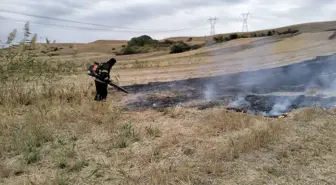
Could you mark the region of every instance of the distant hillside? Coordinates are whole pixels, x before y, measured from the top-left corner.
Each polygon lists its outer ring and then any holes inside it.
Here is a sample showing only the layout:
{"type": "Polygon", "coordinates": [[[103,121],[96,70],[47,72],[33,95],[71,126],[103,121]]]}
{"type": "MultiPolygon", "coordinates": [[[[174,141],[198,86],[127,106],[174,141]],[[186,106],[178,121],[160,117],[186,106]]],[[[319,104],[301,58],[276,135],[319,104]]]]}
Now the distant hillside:
{"type": "MultiPolygon", "coordinates": [[[[325,21],[323,22],[312,22],[304,23],[282,27],[274,28],[270,29],[260,30],[249,32],[239,32],[239,34],[242,34],[249,35],[254,33],[259,34],[264,33],[266,36],[268,31],[283,32],[289,29],[289,28],[293,30],[299,30],[300,33],[317,32],[325,31],[336,30],[336,21],[325,21]]],[[[221,35],[223,36],[227,36],[234,33],[220,33],[213,36],[187,36],[171,37],[163,39],[161,40],[167,40],[178,41],[182,40],[187,42],[188,40],[193,44],[201,44],[205,42],[205,40],[212,40],[213,37],[221,35]]],[[[95,41],[88,44],[109,44],[107,45],[114,44],[126,44],[128,40],[99,40],[95,41]]]]}
{"type": "MultiPolygon", "coordinates": [[[[304,23],[282,27],[275,28],[271,29],[260,30],[249,32],[239,32],[239,34],[244,34],[249,35],[254,33],[258,34],[262,33],[267,34],[268,31],[283,32],[286,30],[290,29],[295,30],[299,30],[300,33],[319,32],[325,31],[336,30],[336,21],[325,21],[323,22],[314,22],[304,23]]],[[[221,33],[213,36],[206,36],[208,37],[203,36],[195,37],[191,37],[193,41],[204,41],[205,39],[210,40],[214,37],[219,35],[226,36],[234,33],[221,33]]],[[[170,37],[165,39],[170,40],[181,40],[185,41],[189,39],[190,37],[186,36],[184,37],[170,37]]]]}
{"type": "Polygon", "coordinates": [[[91,44],[124,44],[128,42],[127,40],[97,40],[93,42],[88,43],[91,44]]]}
{"type": "MultiPolygon", "coordinates": [[[[259,30],[251,32],[239,32],[239,34],[244,34],[249,35],[255,33],[259,34],[262,33],[267,34],[268,31],[272,31],[274,30],[277,32],[282,32],[290,28],[291,29],[295,30],[295,29],[299,30],[300,33],[315,32],[328,31],[332,30],[336,30],[336,21],[326,21],[322,22],[314,22],[304,23],[282,27],[274,28],[271,29],[259,30]]],[[[212,36],[182,36],[178,37],[171,37],[163,39],[161,40],[168,40],[177,41],[181,40],[184,41],[188,41],[188,40],[194,44],[199,44],[203,43],[206,39],[210,40],[214,37],[212,36]]],[[[127,44],[127,40],[97,40],[89,43],[87,44],[102,45],[110,46],[113,45],[120,45],[127,44]]],[[[220,33],[213,36],[223,35],[224,36],[232,34],[233,33],[220,33]]]]}
{"type": "MultiPolygon", "coordinates": [[[[43,43],[39,43],[36,49],[42,56],[61,56],[68,55],[81,54],[90,56],[97,55],[105,55],[114,56],[120,51],[127,46],[128,40],[97,40],[89,43],[53,43],[47,44],[43,43]]],[[[317,22],[305,23],[276,28],[243,33],[244,32],[238,32],[240,38],[253,37],[262,37],[267,36],[270,32],[274,39],[280,39],[293,36],[301,33],[320,32],[327,31],[336,30],[336,21],[328,21],[324,22],[317,22]],[[295,34],[287,31],[289,30],[294,31],[295,34]]],[[[225,33],[221,34],[217,34],[213,36],[205,36],[191,37],[187,36],[183,37],[170,37],[159,41],[168,40],[176,42],[179,41],[183,41],[189,45],[202,45],[208,42],[213,43],[214,37],[218,38],[219,36],[223,40],[231,37],[233,33],[225,33]]],[[[163,52],[168,53],[169,47],[164,50],[156,51],[159,53],[163,52]]],[[[330,37],[330,39],[334,39],[336,34],[330,37]]],[[[141,56],[131,56],[134,57],[138,58],[141,56]]],[[[117,57],[124,58],[119,56],[117,57]]]]}

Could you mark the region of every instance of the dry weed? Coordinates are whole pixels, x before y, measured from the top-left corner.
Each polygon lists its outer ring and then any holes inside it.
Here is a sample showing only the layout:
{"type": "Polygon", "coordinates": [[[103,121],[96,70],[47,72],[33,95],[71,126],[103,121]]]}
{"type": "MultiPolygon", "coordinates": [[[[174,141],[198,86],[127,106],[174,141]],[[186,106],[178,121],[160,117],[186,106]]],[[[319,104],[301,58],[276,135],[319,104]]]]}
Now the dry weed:
{"type": "Polygon", "coordinates": [[[6,129],[3,131],[5,140],[2,144],[1,148],[3,148],[5,152],[11,153],[11,155],[17,155],[23,153],[27,163],[35,162],[40,158],[39,154],[40,148],[44,143],[48,142],[53,141],[53,132],[48,125],[48,124],[44,119],[33,113],[26,115],[23,121],[18,122],[8,122],[5,126],[6,129]]]}
{"type": "MultiPolygon", "coordinates": [[[[220,110],[216,110],[205,115],[206,119],[202,118],[202,125],[208,126],[207,130],[199,131],[204,133],[202,136],[213,138],[215,140],[208,139],[205,146],[206,150],[202,150],[204,159],[208,159],[212,161],[234,160],[240,156],[240,154],[244,153],[264,147],[279,138],[280,136],[286,128],[286,122],[279,120],[275,120],[271,121],[266,119],[256,118],[256,117],[244,114],[228,112],[220,110]],[[210,146],[217,146],[213,148],[210,146]]],[[[211,166],[212,169],[215,166],[211,166]]]]}
{"type": "Polygon", "coordinates": [[[145,127],[145,129],[146,135],[150,137],[150,138],[154,138],[159,137],[162,135],[162,132],[161,132],[159,127],[157,126],[153,126],[152,125],[145,127]]]}
{"type": "Polygon", "coordinates": [[[11,169],[6,165],[2,162],[0,162],[0,175],[1,179],[4,178],[9,178],[12,172],[12,169],[11,169]]]}
{"type": "Polygon", "coordinates": [[[236,142],[234,145],[235,150],[238,150],[240,154],[241,153],[245,153],[255,149],[258,149],[264,147],[280,137],[280,136],[286,128],[286,122],[278,121],[280,120],[274,121],[268,121],[270,122],[263,121],[257,120],[259,121],[256,121],[252,128],[246,132],[244,132],[240,135],[236,137],[236,142]]]}
{"type": "Polygon", "coordinates": [[[320,108],[312,107],[308,107],[310,108],[304,108],[298,111],[298,112],[294,114],[293,119],[296,121],[303,121],[305,122],[312,121],[318,117],[324,116],[327,115],[327,112],[324,110],[320,108]]]}
{"type": "Polygon", "coordinates": [[[173,106],[175,107],[170,107],[165,109],[164,114],[165,115],[167,115],[171,117],[172,118],[183,118],[181,117],[185,116],[186,110],[187,109],[181,106],[173,106]]]}
{"type": "Polygon", "coordinates": [[[134,129],[132,122],[128,122],[127,124],[121,126],[119,129],[115,139],[114,138],[115,146],[115,147],[120,148],[126,148],[133,143],[136,142],[140,141],[140,134],[135,127],[134,129]]]}
{"type": "Polygon", "coordinates": [[[214,109],[206,114],[203,118],[202,121],[202,126],[205,132],[211,132],[214,134],[219,134],[221,133],[235,130],[235,131],[243,129],[248,127],[251,125],[252,117],[245,114],[239,113],[232,113],[222,109],[214,109]]]}

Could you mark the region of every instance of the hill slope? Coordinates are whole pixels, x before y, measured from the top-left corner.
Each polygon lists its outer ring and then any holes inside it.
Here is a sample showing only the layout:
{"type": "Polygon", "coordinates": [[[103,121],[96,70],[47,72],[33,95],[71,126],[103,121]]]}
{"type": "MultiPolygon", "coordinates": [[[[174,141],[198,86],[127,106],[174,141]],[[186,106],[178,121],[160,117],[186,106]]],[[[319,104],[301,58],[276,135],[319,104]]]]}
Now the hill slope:
{"type": "MultiPolygon", "coordinates": [[[[37,49],[43,53],[55,56],[63,56],[68,55],[79,54],[88,53],[88,55],[105,54],[111,55],[115,55],[115,52],[119,51],[127,44],[128,40],[98,40],[93,42],[87,43],[74,44],[66,43],[60,43],[45,45],[47,44],[41,44],[37,49]],[[57,47],[56,51],[53,50],[57,47]]],[[[244,33],[239,33],[237,34],[245,35],[249,37],[253,34],[255,34],[258,36],[267,36],[268,31],[272,31],[281,33],[289,29],[294,30],[299,30],[299,33],[303,33],[322,32],[336,29],[336,21],[330,21],[328,22],[317,22],[292,25],[284,27],[266,30],[261,30],[252,32],[244,33]]],[[[186,36],[184,37],[171,37],[162,40],[183,41],[191,45],[196,44],[203,44],[208,41],[212,41],[214,36],[205,36],[193,37],[186,36]]],[[[122,60],[130,58],[130,59],[139,58],[144,58],[141,54],[135,57],[133,56],[127,57],[124,56],[118,57],[122,60]]],[[[215,35],[216,37],[220,35],[224,37],[228,36],[233,33],[227,33],[223,34],[219,34],[215,35]]],[[[161,55],[156,53],[154,56],[161,55]]],[[[145,58],[148,56],[146,53],[145,58]]],[[[165,50],[168,51],[168,48],[165,50]]]]}

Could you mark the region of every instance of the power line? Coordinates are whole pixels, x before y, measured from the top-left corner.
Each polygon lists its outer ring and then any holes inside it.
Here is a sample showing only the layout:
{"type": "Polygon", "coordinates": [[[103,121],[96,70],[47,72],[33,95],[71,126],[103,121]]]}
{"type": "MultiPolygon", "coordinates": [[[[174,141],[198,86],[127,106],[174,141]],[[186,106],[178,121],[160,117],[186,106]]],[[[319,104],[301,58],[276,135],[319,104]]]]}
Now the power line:
{"type": "Polygon", "coordinates": [[[219,19],[216,17],[212,18],[211,16],[208,20],[210,23],[210,35],[214,35],[215,33],[215,27],[216,21],[219,19]]]}
{"type": "Polygon", "coordinates": [[[39,18],[53,20],[66,22],[79,24],[83,24],[87,25],[104,27],[109,28],[116,29],[114,28],[125,29],[143,31],[163,32],[170,32],[188,30],[195,29],[195,27],[191,28],[185,28],[173,30],[157,30],[145,29],[131,28],[127,27],[115,26],[100,24],[83,22],[79,21],[63,19],[50,17],[38,15],[18,12],[8,10],[0,9],[0,12],[4,12],[9,13],[22,15],[39,18]]]}
{"type": "MultiPolygon", "coordinates": [[[[183,31],[183,29],[175,30],[156,31],[140,31],[122,30],[102,29],[96,28],[81,27],[73,26],[68,26],[53,24],[44,23],[40,23],[29,21],[30,23],[34,25],[51,26],[63,28],[77,29],[82,30],[100,31],[113,32],[130,33],[148,32],[153,33],[159,33],[170,32],[179,31],[183,31]]],[[[2,20],[14,22],[19,22],[26,23],[27,21],[15,19],[7,17],[0,16],[1,21],[2,20]]],[[[202,29],[202,27],[199,27],[199,29],[202,29]]],[[[194,27],[193,29],[195,29],[194,27]]]]}
{"type": "Polygon", "coordinates": [[[243,32],[245,32],[243,31],[248,32],[248,22],[247,24],[248,17],[249,15],[253,15],[252,14],[248,12],[249,13],[242,13],[241,15],[243,19],[242,33],[243,32]]]}

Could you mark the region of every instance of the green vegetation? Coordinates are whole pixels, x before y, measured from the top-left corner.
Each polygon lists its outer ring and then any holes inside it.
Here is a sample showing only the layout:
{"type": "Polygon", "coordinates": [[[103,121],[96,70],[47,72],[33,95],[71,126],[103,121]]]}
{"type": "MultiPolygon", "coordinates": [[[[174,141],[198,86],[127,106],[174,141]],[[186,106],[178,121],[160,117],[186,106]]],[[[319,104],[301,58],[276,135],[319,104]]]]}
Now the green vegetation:
{"type": "Polygon", "coordinates": [[[202,47],[202,45],[194,44],[196,45],[189,45],[181,41],[180,41],[176,43],[171,46],[170,51],[171,54],[175,53],[179,53],[186,52],[186,51],[198,49],[202,47]]]}
{"type": "Polygon", "coordinates": [[[133,37],[127,44],[127,46],[124,46],[119,53],[116,54],[121,55],[125,55],[143,53],[147,53],[151,51],[153,51],[161,47],[165,47],[167,44],[163,42],[160,43],[160,42],[154,39],[147,35],[143,35],[139,37],[133,37]]]}
{"type": "MultiPolygon", "coordinates": [[[[177,41],[177,42],[169,40],[159,41],[151,38],[151,37],[147,35],[143,35],[139,37],[134,37],[128,42],[127,46],[123,47],[120,52],[117,53],[117,55],[128,55],[133,54],[146,53],[159,50],[161,49],[170,48],[170,53],[178,53],[188,51],[193,49],[197,49],[201,47],[201,45],[189,45],[185,43],[182,41],[177,41]]],[[[186,42],[190,42],[193,38],[189,38],[186,42]]]]}
{"type": "Polygon", "coordinates": [[[245,34],[241,34],[233,33],[226,37],[225,37],[222,35],[218,35],[213,38],[213,40],[217,43],[227,42],[228,41],[240,38],[246,38],[261,37],[277,35],[292,34],[294,34],[300,31],[296,29],[294,29],[288,28],[287,30],[280,32],[281,31],[270,30],[265,33],[258,33],[256,32],[248,34],[250,35],[245,34]]]}

